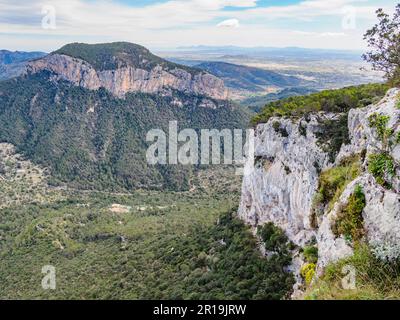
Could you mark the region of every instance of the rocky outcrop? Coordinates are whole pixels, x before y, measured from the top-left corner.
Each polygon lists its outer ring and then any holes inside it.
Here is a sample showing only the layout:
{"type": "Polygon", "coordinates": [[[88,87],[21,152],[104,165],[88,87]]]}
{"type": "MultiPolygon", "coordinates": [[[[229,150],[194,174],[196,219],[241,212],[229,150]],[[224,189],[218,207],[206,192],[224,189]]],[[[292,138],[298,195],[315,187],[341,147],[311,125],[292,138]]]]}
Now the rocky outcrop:
{"type": "Polygon", "coordinates": [[[51,54],[43,58],[32,62],[27,67],[27,73],[36,73],[44,70],[52,72],[57,80],[65,80],[82,87],[92,90],[96,90],[102,87],[119,97],[123,97],[127,92],[159,93],[168,94],[169,90],[173,90],[200,95],[204,95],[214,99],[223,100],[228,99],[228,92],[222,80],[214,76],[204,72],[190,72],[183,69],[176,68],[171,70],[166,70],[159,65],[150,70],[146,70],[130,66],[122,67],[110,70],[103,70],[99,71],[86,61],[76,58],[61,54],[51,54]]]}
{"type": "Polygon", "coordinates": [[[271,221],[283,229],[295,244],[303,246],[315,235],[315,231],[311,226],[311,208],[313,196],[317,188],[320,169],[328,166],[329,157],[317,144],[316,132],[320,131],[320,119],[332,118],[336,115],[330,115],[318,114],[306,120],[294,121],[287,119],[271,118],[268,123],[259,125],[256,129],[254,170],[249,174],[244,176],[241,201],[239,209],[239,216],[247,222],[254,226],[260,225],[271,221]],[[302,133],[300,127],[305,128],[306,132],[302,133]]]}
{"type": "Polygon", "coordinates": [[[375,178],[367,171],[369,155],[386,151],[398,164],[400,160],[400,144],[396,143],[389,148],[378,137],[376,130],[369,124],[369,119],[373,114],[377,114],[389,117],[387,128],[392,130],[396,135],[400,130],[400,110],[397,106],[400,90],[392,89],[387,93],[386,97],[376,105],[372,105],[366,108],[349,110],[349,130],[351,143],[342,147],[336,160],[337,164],[343,159],[352,155],[364,152],[366,156],[362,166],[364,173],[347,186],[341,197],[334,207],[332,211],[324,215],[322,223],[318,231],[319,257],[319,266],[320,272],[329,263],[352,254],[351,245],[342,238],[335,238],[331,230],[332,223],[335,219],[340,208],[346,205],[350,196],[357,185],[361,186],[366,197],[366,206],[363,211],[364,227],[367,241],[379,258],[390,259],[400,256],[400,168],[396,167],[396,173],[391,179],[390,183],[392,188],[388,189],[378,184],[375,178]]]}
{"type": "MultiPolygon", "coordinates": [[[[400,158],[400,146],[397,141],[390,144],[390,148],[378,137],[377,130],[370,125],[369,117],[375,113],[389,117],[387,128],[392,130],[395,137],[400,130],[400,110],[397,106],[400,89],[391,89],[380,103],[365,108],[350,110],[348,124],[351,143],[342,147],[334,163],[330,163],[328,154],[321,148],[316,135],[320,130],[321,119],[331,119],[336,116],[332,114],[317,114],[300,120],[273,118],[265,124],[257,125],[255,142],[255,159],[249,159],[247,167],[251,161],[255,163],[253,170],[243,178],[242,195],[238,214],[245,221],[255,227],[271,221],[284,230],[291,241],[301,247],[316,239],[318,247],[318,269],[321,273],[325,266],[330,263],[353,254],[352,243],[342,236],[336,236],[331,229],[340,209],[346,206],[357,185],[361,186],[365,195],[366,205],[362,213],[365,232],[365,239],[377,256],[383,259],[389,259],[400,256],[400,187],[399,182],[400,172],[398,166],[400,158]],[[365,154],[360,176],[346,186],[344,191],[331,210],[326,209],[317,226],[311,223],[313,199],[317,191],[320,172],[338,165],[343,159],[356,154],[365,154]],[[369,155],[384,152],[389,153],[397,166],[396,171],[390,182],[391,188],[386,188],[379,184],[368,170],[369,155]]],[[[299,260],[297,255],[292,270],[299,276],[299,260]]]]}

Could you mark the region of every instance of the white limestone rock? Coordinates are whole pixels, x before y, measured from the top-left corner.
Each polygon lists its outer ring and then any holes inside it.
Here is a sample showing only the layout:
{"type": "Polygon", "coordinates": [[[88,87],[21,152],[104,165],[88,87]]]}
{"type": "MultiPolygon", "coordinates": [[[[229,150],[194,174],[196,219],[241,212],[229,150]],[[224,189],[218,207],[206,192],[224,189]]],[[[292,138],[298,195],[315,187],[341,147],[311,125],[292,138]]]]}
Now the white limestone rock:
{"type": "MultiPolygon", "coordinates": [[[[377,183],[372,175],[368,173],[368,159],[371,154],[384,152],[384,146],[377,136],[376,129],[370,127],[369,116],[375,113],[391,117],[387,127],[393,129],[395,136],[400,130],[400,110],[398,104],[400,89],[391,89],[379,103],[363,108],[350,110],[348,124],[351,143],[342,147],[336,158],[335,164],[330,164],[328,155],[318,146],[316,134],[319,130],[321,119],[333,119],[335,115],[322,113],[311,116],[308,123],[305,118],[295,121],[290,119],[272,118],[265,124],[257,125],[255,142],[255,160],[248,160],[247,168],[251,167],[251,161],[256,162],[255,168],[243,177],[242,194],[238,215],[246,222],[255,228],[268,222],[272,222],[284,230],[291,241],[300,246],[306,245],[315,235],[319,250],[318,273],[322,273],[325,266],[338,260],[353,255],[352,245],[342,237],[336,237],[331,230],[340,209],[345,206],[357,185],[362,186],[366,199],[366,206],[363,211],[365,239],[377,256],[383,259],[391,259],[400,256],[400,145],[393,144],[388,151],[395,161],[398,173],[392,179],[393,190],[386,189],[377,183]],[[317,230],[311,224],[311,214],[312,202],[317,190],[320,172],[340,163],[345,157],[365,153],[365,161],[362,165],[362,174],[348,185],[331,211],[324,212],[317,230]],[[299,129],[300,122],[306,130],[301,133],[299,129]]],[[[299,289],[299,269],[302,261],[296,256],[291,267],[298,281],[295,287],[295,295],[299,289]]]]}

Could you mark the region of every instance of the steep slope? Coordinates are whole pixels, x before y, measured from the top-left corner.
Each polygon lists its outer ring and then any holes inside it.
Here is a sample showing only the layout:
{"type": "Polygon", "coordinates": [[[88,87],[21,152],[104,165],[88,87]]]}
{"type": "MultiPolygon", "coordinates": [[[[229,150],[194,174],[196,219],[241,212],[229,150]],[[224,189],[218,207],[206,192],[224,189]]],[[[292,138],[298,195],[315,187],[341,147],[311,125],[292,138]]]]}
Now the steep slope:
{"type": "MultiPolygon", "coordinates": [[[[124,44],[121,52],[114,44],[95,46],[84,46],[96,60],[83,56],[95,65],[102,60],[107,67],[110,59],[116,62],[112,70],[98,71],[89,62],[62,54],[55,53],[30,63],[28,72],[21,78],[0,82],[0,141],[15,144],[17,150],[36,162],[51,168],[53,183],[66,182],[75,187],[99,189],[166,188],[185,190],[189,188],[190,172],[197,168],[177,166],[147,166],[146,151],[149,144],[145,141],[147,132],[152,129],[163,129],[167,134],[169,121],[177,120],[180,128],[242,128],[248,121],[248,116],[228,101],[211,98],[216,91],[226,92],[223,87],[214,86],[215,82],[221,84],[221,80],[194,69],[182,68],[157,60],[154,69],[151,61],[147,67],[158,75],[151,78],[145,69],[137,69],[133,62],[153,57],[144,56],[137,57],[135,51],[126,53],[126,48],[133,50],[140,47],[130,44],[124,44]],[[143,74],[145,79],[127,76],[136,72],[143,74]],[[118,56],[123,56],[127,64],[120,61],[118,56]],[[211,82],[200,82],[211,77],[211,82]],[[176,77],[174,81],[170,82],[171,77],[176,77]]],[[[83,45],[74,45],[63,48],[71,55],[83,45]]]]}
{"type": "Polygon", "coordinates": [[[326,112],[315,112],[320,107],[303,104],[317,99],[313,98],[290,98],[286,103],[280,102],[281,109],[277,106],[268,106],[256,120],[263,122],[256,127],[255,159],[249,159],[248,166],[256,164],[250,174],[244,177],[239,216],[255,227],[271,222],[285,230],[287,235],[299,248],[294,254],[292,269],[297,275],[296,294],[312,281],[315,272],[322,274],[327,265],[352,255],[354,249],[360,242],[365,243],[376,253],[377,259],[392,260],[399,256],[398,239],[400,224],[399,215],[400,209],[399,158],[400,128],[399,89],[389,90],[384,100],[370,105],[372,97],[364,94],[375,91],[372,87],[361,87],[330,93],[319,94],[326,112]],[[350,102],[355,96],[364,97],[358,103],[350,102]],[[275,117],[276,112],[287,117],[275,117]],[[362,108],[349,109],[357,104],[362,108]],[[311,247],[315,258],[310,258],[311,247]]]}
{"type": "Polygon", "coordinates": [[[119,97],[123,97],[127,92],[157,93],[170,94],[172,89],[191,94],[205,95],[215,99],[228,99],[228,93],[224,86],[223,81],[203,71],[174,64],[160,58],[152,54],[146,48],[130,43],[119,42],[115,43],[94,45],[80,44],[73,44],[67,45],[42,59],[30,63],[27,69],[28,74],[34,74],[45,70],[54,73],[57,79],[62,79],[91,90],[96,90],[102,87],[119,97]]]}

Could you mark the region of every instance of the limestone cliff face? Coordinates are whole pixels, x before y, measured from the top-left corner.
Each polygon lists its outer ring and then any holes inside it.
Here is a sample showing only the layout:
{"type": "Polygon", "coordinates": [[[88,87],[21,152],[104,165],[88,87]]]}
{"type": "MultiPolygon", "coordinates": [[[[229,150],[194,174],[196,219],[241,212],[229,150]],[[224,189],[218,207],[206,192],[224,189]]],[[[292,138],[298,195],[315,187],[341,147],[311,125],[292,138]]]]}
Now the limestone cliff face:
{"type": "Polygon", "coordinates": [[[396,163],[400,163],[400,144],[396,144],[390,148],[385,147],[378,137],[376,130],[370,126],[369,121],[370,116],[376,113],[390,118],[387,127],[397,134],[400,129],[400,110],[397,106],[399,89],[391,89],[380,103],[364,108],[351,110],[349,114],[349,129],[351,144],[342,147],[336,161],[338,164],[343,158],[366,151],[366,156],[363,165],[363,174],[348,185],[339,200],[335,205],[331,212],[326,212],[318,232],[319,256],[319,266],[320,272],[328,263],[352,254],[352,247],[342,238],[335,238],[331,230],[332,221],[334,221],[340,208],[347,204],[349,198],[357,185],[362,186],[366,199],[366,206],[363,211],[364,228],[366,233],[366,240],[380,258],[390,259],[400,255],[400,166],[395,168],[395,174],[390,178],[391,190],[383,187],[377,183],[375,178],[367,171],[369,154],[378,154],[386,150],[396,163]]]}
{"type": "MultiPolygon", "coordinates": [[[[382,153],[386,148],[378,137],[376,130],[370,126],[369,117],[375,113],[391,117],[388,126],[397,135],[400,130],[400,109],[396,106],[400,89],[391,89],[380,103],[363,108],[350,110],[348,124],[351,143],[342,147],[334,163],[330,163],[328,155],[321,148],[316,135],[320,128],[321,119],[334,118],[334,114],[318,114],[298,120],[273,118],[265,124],[258,125],[256,130],[255,149],[255,159],[248,159],[255,162],[254,170],[243,178],[242,195],[238,215],[254,227],[271,221],[284,230],[291,241],[303,248],[314,236],[317,241],[319,257],[318,262],[318,269],[321,273],[324,267],[329,263],[353,254],[352,245],[342,236],[336,237],[331,228],[341,207],[346,205],[356,186],[362,186],[366,199],[366,205],[363,211],[365,241],[384,259],[400,255],[400,170],[398,166],[400,159],[400,144],[391,145],[389,154],[395,160],[396,174],[390,179],[391,189],[382,187],[368,171],[368,159],[371,154],[382,153]],[[320,172],[339,164],[342,159],[360,153],[365,153],[362,174],[347,186],[332,210],[325,209],[317,227],[311,223],[313,199],[317,191],[320,172]]],[[[292,268],[300,281],[299,268],[302,264],[301,255],[296,255],[292,268]]]]}
{"type": "Polygon", "coordinates": [[[242,191],[242,197],[239,210],[239,216],[254,226],[260,225],[271,221],[283,229],[294,243],[302,246],[316,234],[311,225],[311,208],[313,196],[318,185],[319,170],[328,166],[328,156],[317,144],[317,138],[315,134],[320,128],[318,118],[331,118],[335,115],[313,115],[310,119],[293,122],[289,119],[272,118],[268,123],[259,125],[256,130],[254,171],[250,174],[244,176],[242,191]],[[300,132],[300,124],[306,128],[306,134],[300,132]],[[274,129],[274,124],[280,123],[279,131],[274,129]]]}
{"type": "Polygon", "coordinates": [[[146,70],[130,66],[121,67],[111,70],[97,70],[90,64],[83,60],[65,55],[53,53],[41,59],[29,63],[27,70],[28,73],[36,73],[45,70],[54,73],[56,79],[66,80],[76,85],[92,90],[96,90],[102,87],[119,97],[123,97],[126,93],[131,92],[156,93],[168,94],[169,90],[174,90],[207,96],[214,99],[223,100],[228,99],[228,92],[222,80],[212,75],[200,71],[195,73],[191,73],[183,69],[176,68],[171,70],[166,70],[160,65],[156,66],[150,70],[146,70]]]}

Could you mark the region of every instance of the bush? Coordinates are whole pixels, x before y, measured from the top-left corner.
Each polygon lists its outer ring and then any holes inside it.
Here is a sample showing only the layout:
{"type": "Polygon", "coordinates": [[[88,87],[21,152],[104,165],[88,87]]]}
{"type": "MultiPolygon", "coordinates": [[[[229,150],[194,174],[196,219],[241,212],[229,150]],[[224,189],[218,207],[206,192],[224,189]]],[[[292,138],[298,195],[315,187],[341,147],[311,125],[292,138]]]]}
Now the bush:
{"type": "Polygon", "coordinates": [[[313,205],[313,209],[316,210],[320,206],[324,206],[328,205],[328,209],[332,209],[333,205],[339,198],[348,184],[360,175],[361,169],[360,157],[361,156],[357,155],[343,160],[339,166],[332,168],[322,172],[319,179],[319,186],[317,194],[314,197],[313,205]]]}
{"type": "Polygon", "coordinates": [[[378,137],[382,143],[384,149],[387,150],[390,144],[390,140],[394,133],[393,129],[389,128],[387,128],[387,126],[390,120],[390,116],[381,115],[377,113],[373,113],[369,118],[369,123],[371,127],[376,129],[377,131],[378,137]]]}
{"type": "Polygon", "coordinates": [[[392,178],[395,174],[395,167],[393,158],[389,155],[385,153],[378,154],[374,154],[370,155],[369,159],[368,168],[369,172],[373,175],[377,182],[379,184],[389,189],[393,186],[387,180],[392,178]]]}
{"type": "Polygon", "coordinates": [[[365,207],[366,203],[365,195],[361,186],[357,185],[353,193],[350,197],[346,206],[342,208],[338,213],[337,218],[332,228],[333,233],[337,236],[344,235],[346,239],[351,239],[354,241],[362,240],[361,239],[364,235],[363,217],[362,213],[365,207]]]}
{"type": "Polygon", "coordinates": [[[307,126],[302,124],[301,122],[299,125],[299,131],[300,135],[301,135],[305,137],[307,136],[307,126]]]}
{"type": "Polygon", "coordinates": [[[305,96],[292,97],[269,103],[263,108],[261,112],[252,119],[253,124],[265,123],[272,117],[292,117],[299,118],[313,112],[317,112],[321,111],[339,113],[346,113],[353,108],[365,107],[380,100],[385,94],[389,87],[383,84],[369,84],[367,85],[356,86],[335,90],[327,90],[317,93],[305,96]]]}
{"type": "Polygon", "coordinates": [[[286,129],[287,128],[282,127],[280,122],[279,121],[275,121],[272,126],[273,126],[274,131],[279,134],[283,137],[288,137],[289,135],[286,129]]]}
{"type": "Polygon", "coordinates": [[[318,138],[317,142],[324,152],[328,153],[330,161],[333,163],[343,144],[349,144],[350,142],[349,132],[348,125],[348,114],[346,113],[337,119],[331,120],[326,120],[322,122],[320,127],[321,131],[316,133],[317,138],[318,138]]]}
{"type": "Polygon", "coordinates": [[[318,260],[318,247],[314,246],[307,246],[303,248],[303,254],[305,259],[308,263],[312,263],[316,264],[318,260]]]}
{"type": "Polygon", "coordinates": [[[283,230],[276,226],[272,223],[268,223],[262,226],[259,226],[257,232],[264,244],[266,250],[279,253],[288,253],[288,245],[289,241],[283,230]]]}
{"type": "Polygon", "coordinates": [[[310,285],[315,275],[316,269],[316,265],[313,263],[310,263],[306,264],[301,268],[300,273],[302,277],[305,281],[306,285],[310,285]]]}

